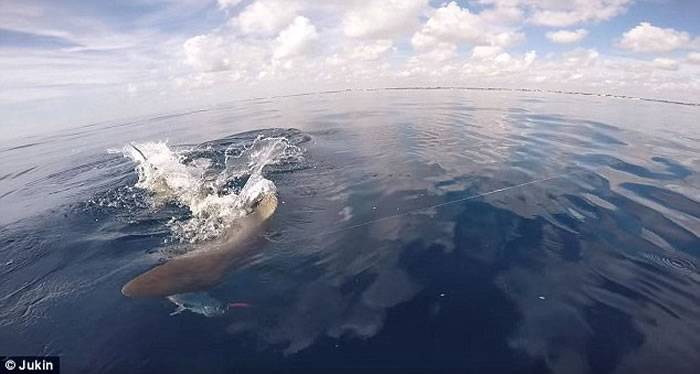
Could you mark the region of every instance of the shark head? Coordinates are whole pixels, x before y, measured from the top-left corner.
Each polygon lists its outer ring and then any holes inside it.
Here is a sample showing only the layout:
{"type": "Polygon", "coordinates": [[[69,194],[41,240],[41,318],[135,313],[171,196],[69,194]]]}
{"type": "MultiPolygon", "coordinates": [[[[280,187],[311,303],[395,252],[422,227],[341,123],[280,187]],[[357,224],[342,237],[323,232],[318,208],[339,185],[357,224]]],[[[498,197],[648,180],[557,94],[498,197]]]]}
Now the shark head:
{"type": "Polygon", "coordinates": [[[265,193],[255,202],[253,206],[254,214],[258,215],[263,221],[269,219],[274,213],[278,205],[278,200],[276,194],[272,193],[265,193]]]}

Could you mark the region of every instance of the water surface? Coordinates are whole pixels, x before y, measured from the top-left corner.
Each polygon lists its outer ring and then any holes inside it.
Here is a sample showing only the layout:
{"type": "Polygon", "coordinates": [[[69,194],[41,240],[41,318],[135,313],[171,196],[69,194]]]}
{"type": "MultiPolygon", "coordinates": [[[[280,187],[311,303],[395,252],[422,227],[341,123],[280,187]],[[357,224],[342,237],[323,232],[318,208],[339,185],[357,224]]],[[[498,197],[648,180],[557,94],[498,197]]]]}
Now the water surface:
{"type": "MultiPolygon", "coordinates": [[[[591,96],[447,89],[343,92],[236,102],[204,110],[117,123],[106,123],[0,142],[0,351],[6,354],[61,354],[64,372],[224,372],[233,368],[274,367],[330,368],[347,367],[466,368],[474,372],[632,373],[639,372],[697,373],[700,368],[700,187],[700,108],[676,104],[591,96]],[[121,152],[129,143],[140,145],[164,141],[183,164],[206,159],[210,169],[221,174],[228,154],[242,155],[259,138],[284,138],[300,152],[266,166],[261,173],[275,184],[280,206],[265,229],[265,242],[219,284],[200,293],[173,298],[128,299],[119,292],[125,282],[172,256],[206,245],[208,241],[180,228],[194,217],[190,206],[177,201],[155,202],[153,192],[138,186],[137,162],[121,152]]],[[[225,186],[238,193],[246,180],[231,176],[225,186]]]]}

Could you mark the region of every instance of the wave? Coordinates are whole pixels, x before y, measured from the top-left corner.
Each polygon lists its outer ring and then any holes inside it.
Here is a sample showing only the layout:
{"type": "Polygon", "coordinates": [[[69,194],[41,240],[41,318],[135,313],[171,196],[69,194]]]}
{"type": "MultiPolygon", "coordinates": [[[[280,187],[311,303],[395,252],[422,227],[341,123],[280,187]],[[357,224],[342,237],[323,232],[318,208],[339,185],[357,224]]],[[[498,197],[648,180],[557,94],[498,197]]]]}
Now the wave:
{"type": "Polygon", "coordinates": [[[163,141],[132,143],[123,147],[121,152],[134,163],[138,178],[135,187],[148,193],[152,206],[157,209],[168,204],[175,204],[188,210],[189,214],[183,218],[173,217],[168,224],[177,241],[193,243],[218,237],[237,219],[248,214],[255,203],[265,194],[278,192],[276,185],[263,174],[268,166],[300,161],[303,157],[303,148],[291,143],[286,136],[267,136],[260,134],[250,142],[228,144],[225,148],[207,144],[200,146],[175,149],[163,141]]]}

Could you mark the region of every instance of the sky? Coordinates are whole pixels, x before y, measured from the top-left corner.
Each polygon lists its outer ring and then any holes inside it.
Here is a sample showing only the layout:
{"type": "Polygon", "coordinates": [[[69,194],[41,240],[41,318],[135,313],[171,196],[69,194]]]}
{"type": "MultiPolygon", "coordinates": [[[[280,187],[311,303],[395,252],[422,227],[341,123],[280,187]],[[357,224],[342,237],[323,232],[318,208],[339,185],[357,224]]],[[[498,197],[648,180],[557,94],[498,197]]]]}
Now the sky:
{"type": "Polygon", "coordinates": [[[240,99],[327,90],[419,86],[458,86],[523,88],[582,91],[695,102],[700,102],[700,0],[461,0],[448,2],[428,0],[132,0],[116,1],[68,0],[58,1],[0,0],[0,116],[5,134],[26,132],[30,129],[55,129],[161,113],[182,112],[240,99]]]}

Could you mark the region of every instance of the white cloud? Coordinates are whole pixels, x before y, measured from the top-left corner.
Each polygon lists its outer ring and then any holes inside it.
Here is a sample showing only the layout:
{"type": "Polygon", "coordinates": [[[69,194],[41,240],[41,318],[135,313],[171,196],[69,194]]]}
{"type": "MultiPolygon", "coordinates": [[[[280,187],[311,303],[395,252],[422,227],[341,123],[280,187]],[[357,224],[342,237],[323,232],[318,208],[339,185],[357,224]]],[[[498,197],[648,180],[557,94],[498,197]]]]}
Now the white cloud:
{"type": "Polygon", "coordinates": [[[496,54],[496,49],[487,50],[482,48],[476,51],[476,55],[469,61],[463,65],[461,73],[463,77],[471,78],[475,77],[488,78],[507,76],[524,72],[532,66],[536,59],[537,55],[535,51],[530,51],[520,57],[515,57],[506,52],[501,52],[496,54]]]}
{"type": "MultiPolygon", "coordinates": [[[[0,110],[10,122],[25,124],[27,112],[33,121],[41,115],[31,105],[62,107],[64,101],[78,113],[85,98],[104,101],[104,117],[124,110],[113,103],[115,98],[142,105],[145,111],[168,109],[167,104],[198,99],[203,105],[229,96],[273,95],[309,90],[387,86],[462,85],[563,89],[683,99],[700,96],[700,42],[687,33],[643,23],[629,31],[616,43],[624,49],[660,54],[642,57],[626,56],[616,57],[581,48],[539,56],[533,51],[524,54],[510,48],[525,39],[522,29],[530,23],[557,25],[588,22],[588,26],[551,29],[546,37],[558,43],[581,41],[588,31],[595,32],[596,23],[622,13],[631,1],[537,0],[474,0],[433,5],[426,0],[328,0],[321,2],[306,0],[230,0],[214,2],[168,1],[161,4],[189,4],[162,10],[153,17],[134,20],[141,28],[105,22],[88,15],[75,16],[76,12],[57,2],[35,3],[29,0],[0,13],[0,23],[10,29],[68,40],[80,46],[45,49],[0,47],[0,71],[4,71],[0,110]],[[230,13],[230,23],[210,25],[209,32],[200,31],[200,11],[208,6],[225,18],[230,13]],[[159,32],[160,20],[170,20],[173,14],[188,15],[197,25],[159,32]],[[146,106],[164,91],[166,95],[160,108],[146,106]],[[691,53],[669,56],[659,53],[681,49],[691,53]],[[554,17],[545,22],[538,18],[548,14],[554,17]],[[414,49],[404,47],[409,39],[414,49]]],[[[72,116],[78,123],[85,117],[72,116]]]]}
{"type": "Polygon", "coordinates": [[[472,57],[475,59],[482,59],[491,58],[503,53],[503,48],[496,46],[475,46],[472,51],[472,57]]]}
{"type": "Polygon", "coordinates": [[[278,59],[299,56],[309,51],[312,47],[319,37],[315,26],[311,23],[309,19],[298,15],[294,20],[287,28],[280,32],[276,40],[278,44],[274,51],[273,58],[278,59]]]}
{"type": "Polygon", "coordinates": [[[462,42],[481,45],[489,45],[506,47],[516,44],[524,39],[524,35],[506,24],[502,24],[486,22],[485,18],[493,18],[498,9],[487,11],[477,14],[472,13],[469,9],[461,7],[454,2],[450,3],[436,10],[421,29],[412,37],[411,42],[415,49],[428,51],[437,47],[444,49],[446,44],[456,44],[462,42]]]}
{"type": "Polygon", "coordinates": [[[550,27],[566,27],[585,22],[596,22],[608,20],[623,13],[631,3],[631,0],[524,0],[523,3],[531,9],[532,13],[529,20],[533,24],[550,27]]]}
{"type": "Polygon", "coordinates": [[[686,60],[688,63],[695,64],[700,64],[700,52],[691,52],[689,53],[688,54],[686,60]]]}
{"type": "Polygon", "coordinates": [[[679,66],[678,62],[676,60],[667,58],[656,58],[652,61],[652,65],[656,68],[666,70],[677,70],[679,66]]]}
{"type": "Polygon", "coordinates": [[[225,50],[224,40],[222,37],[214,35],[199,35],[189,39],[183,44],[183,48],[185,56],[185,63],[191,66],[198,71],[219,71],[229,69],[230,62],[227,58],[225,50]]]}
{"type": "Polygon", "coordinates": [[[358,3],[356,7],[347,12],[343,18],[343,30],[346,36],[357,38],[390,38],[399,35],[403,32],[409,31],[418,27],[418,17],[428,6],[428,0],[371,0],[358,3]]]}
{"type": "Polygon", "coordinates": [[[573,31],[565,30],[561,30],[554,32],[547,32],[546,37],[553,42],[559,44],[568,44],[575,43],[580,41],[588,35],[588,31],[584,29],[580,29],[573,31]]]}
{"type": "Polygon", "coordinates": [[[220,9],[232,8],[239,4],[243,0],[217,0],[218,5],[220,9]]]}
{"type": "Polygon", "coordinates": [[[594,49],[577,49],[564,53],[561,57],[561,64],[565,66],[570,68],[579,67],[589,67],[593,65],[598,62],[600,56],[599,52],[594,49]]]}
{"type": "MultiPolygon", "coordinates": [[[[233,35],[217,33],[194,36],[183,43],[184,63],[192,68],[198,73],[212,73],[226,71],[232,71],[240,76],[255,74],[258,69],[264,68],[270,54],[271,42],[257,40],[252,43],[238,39],[233,35]]],[[[204,77],[196,74],[197,83],[193,86],[198,87],[204,86],[202,82],[209,82],[210,77],[204,77]]]]}
{"type": "Polygon", "coordinates": [[[392,49],[393,45],[392,41],[388,40],[377,40],[370,43],[362,44],[354,48],[351,53],[351,58],[364,61],[373,61],[378,59],[387,53],[392,49]]]}
{"type": "Polygon", "coordinates": [[[668,52],[685,46],[690,42],[690,38],[689,34],[685,32],[681,32],[671,28],[662,28],[654,26],[646,21],[639,24],[639,25],[624,33],[618,45],[619,47],[637,52],[668,52]]]}
{"type": "Polygon", "coordinates": [[[486,6],[490,6],[481,11],[479,15],[484,21],[490,24],[510,24],[522,21],[524,16],[524,10],[520,5],[518,0],[476,0],[477,3],[486,6]]]}
{"type": "Polygon", "coordinates": [[[437,62],[443,62],[457,57],[457,46],[452,43],[439,43],[420,56],[423,60],[437,62]]]}
{"type": "Polygon", "coordinates": [[[271,35],[275,34],[290,24],[292,20],[296,17],[297,13],[301,8],[301,4],[297,1],[291,0],[286,1],[282,0],[257,0],[249,5],[236,17],[232,21],[233,25],[238,27],[242,33],[247,34],[271,35]]]}

